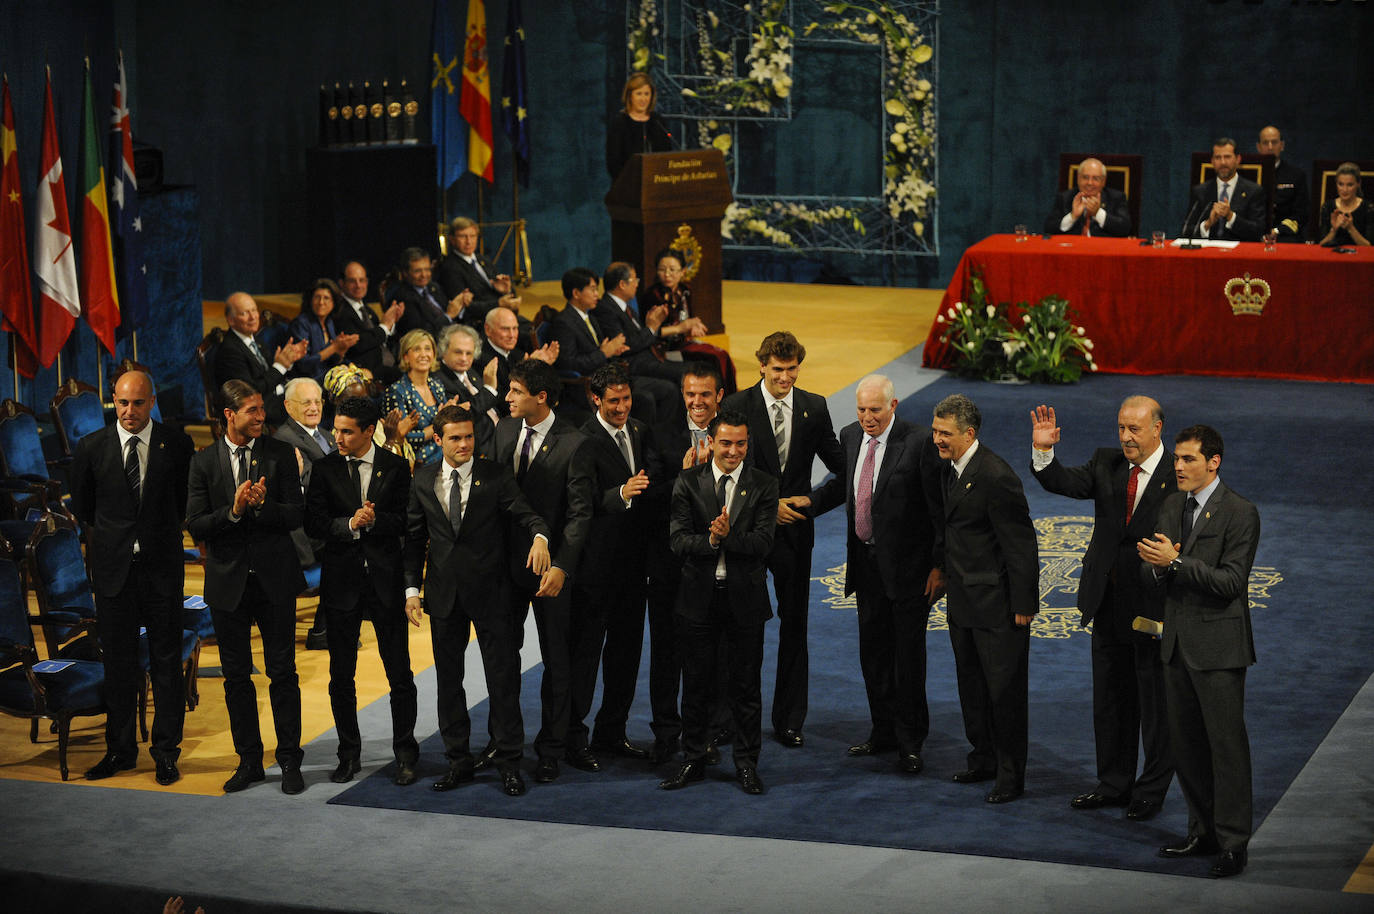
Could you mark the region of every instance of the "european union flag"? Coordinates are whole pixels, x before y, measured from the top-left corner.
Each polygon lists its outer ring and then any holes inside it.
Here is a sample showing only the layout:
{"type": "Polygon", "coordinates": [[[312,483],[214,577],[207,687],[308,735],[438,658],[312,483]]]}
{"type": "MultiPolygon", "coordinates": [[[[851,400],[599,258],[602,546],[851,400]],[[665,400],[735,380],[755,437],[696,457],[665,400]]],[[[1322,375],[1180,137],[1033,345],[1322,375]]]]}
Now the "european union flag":
{"type": "Polygon", "coordinates": [[[519,0],[510,0],[503,57],[502,104],[503,128],[511,143],[515,154],[517,175],[522,186],[529,187],[530,150],[527,105],[527,83],[525,59],[525,37],[519,0]]]}
{"type": "Polygon", "coordinates": [[[441,190],[447,190],[463,173],[467,167],[466,127],[458,108],[461,71],[455,38],[448,12],[448,0],[435,0],[433,20],[431,70],[431,136],[437,152],[437,179],[441,190]]]}

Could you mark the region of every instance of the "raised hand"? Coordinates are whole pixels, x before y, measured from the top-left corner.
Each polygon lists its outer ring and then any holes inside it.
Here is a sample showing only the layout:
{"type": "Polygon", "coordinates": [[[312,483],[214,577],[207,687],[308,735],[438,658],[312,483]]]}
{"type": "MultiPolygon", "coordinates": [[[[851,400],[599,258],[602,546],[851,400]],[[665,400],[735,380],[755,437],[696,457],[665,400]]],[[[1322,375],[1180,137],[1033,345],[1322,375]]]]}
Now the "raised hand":
{"type": "Polygon", "coordinates": [[[1032,429],[1032,446],[1038,450],[1050,450],[1060,441],[1060,430],[1056,423],[1056,416],[1053,407],[1048,407],[1042,404],[1031,411],[1032,429]]]}

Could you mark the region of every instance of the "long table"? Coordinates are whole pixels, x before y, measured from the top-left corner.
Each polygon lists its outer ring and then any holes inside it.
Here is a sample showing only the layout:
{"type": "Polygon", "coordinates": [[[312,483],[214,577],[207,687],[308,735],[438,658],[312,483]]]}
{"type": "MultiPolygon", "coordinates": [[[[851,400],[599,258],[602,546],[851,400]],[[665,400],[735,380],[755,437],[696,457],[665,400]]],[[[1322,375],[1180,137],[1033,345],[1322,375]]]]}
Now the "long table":
{"type": "MultiPolygon", "coordinates": [[[[1276,251],[1265,251],[1262,243],[1240,243],[1235,249],[1154,249],[1135,240],[1075,236],[1031,237],[1019,243],[1013,235],[993,235],[967,249],[943,298],[941,313],[968,296],[972,271],[981,269],[990,300],[1033,303],[1052,293],[1066,298],[1094,344],[1094,358],[1102,371],[1138,374],[1172,373],[1374,382],[1374,247],[1360,247],[1350,255],[1311,245],[1279,245],[1276,251]]],[[[951,368],[954,350],[939,339],[949,325],[935,322],[924,346],[923,365],[934,368],[951,368]]]]}

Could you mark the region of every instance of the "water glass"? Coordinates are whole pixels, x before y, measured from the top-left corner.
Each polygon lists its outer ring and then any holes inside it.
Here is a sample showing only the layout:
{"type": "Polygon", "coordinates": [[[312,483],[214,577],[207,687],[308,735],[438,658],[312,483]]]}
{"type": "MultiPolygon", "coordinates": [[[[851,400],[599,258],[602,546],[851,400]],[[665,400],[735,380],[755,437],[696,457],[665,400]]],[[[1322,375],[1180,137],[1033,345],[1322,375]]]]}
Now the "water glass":
{"type": "Polygon", "coordinates": [[[1277,234],[1277,230],[1272,228],[1264,233],[1263,238],[1265,250],[1271,252],[1276,250],[1277,234]]]}
{"type": "Polygon", "coordinates": [[[1154,230],[1151,235],[1152,245],[1153,249],[1164,249],[1166,234],[1163,230],[1154,230]]]}
{"type": "Polygon", "coordinates": [[[1028,230],[1026,225],[1022,224],[1018,224],[1014,226],[1014,232],[1017,243],[1028,241],[1028,230]]]}

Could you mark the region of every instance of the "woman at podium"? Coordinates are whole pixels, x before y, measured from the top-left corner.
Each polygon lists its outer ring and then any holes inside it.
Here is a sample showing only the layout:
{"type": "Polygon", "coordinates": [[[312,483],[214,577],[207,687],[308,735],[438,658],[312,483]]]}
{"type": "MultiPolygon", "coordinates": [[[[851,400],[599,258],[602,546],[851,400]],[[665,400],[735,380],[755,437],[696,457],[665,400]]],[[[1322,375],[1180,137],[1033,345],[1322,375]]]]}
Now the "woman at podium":
{"type": "Polygon", "coordinates": [[[656,282],[645,292],[646,304],[641,310],[646,314],[654,307],[666,306],[667,313],[658,333],[669,351],[679,350],[691,359],[713,362],[721,376],[726,394],[735,393],[737,388],[734,365],[729,353],[719,347],[692,339],[708,334],[706,324],[691,314],[691,291],[689,283],[683,280],[684,264],[681,255],[673,250],[663,250],[656,257],[656,282]]]}
{"type": "Polygon", "coordinates": [[[654,113],[656,91],[648,75],[642,72],[634,72],[628,79],[622,92],[623,109],[611,117],[607,137],[607,167],[611,178],[615,179],[630,158],[637,153],[670,151],[673,147],[673,139],[663,119],[654,113]]]}

